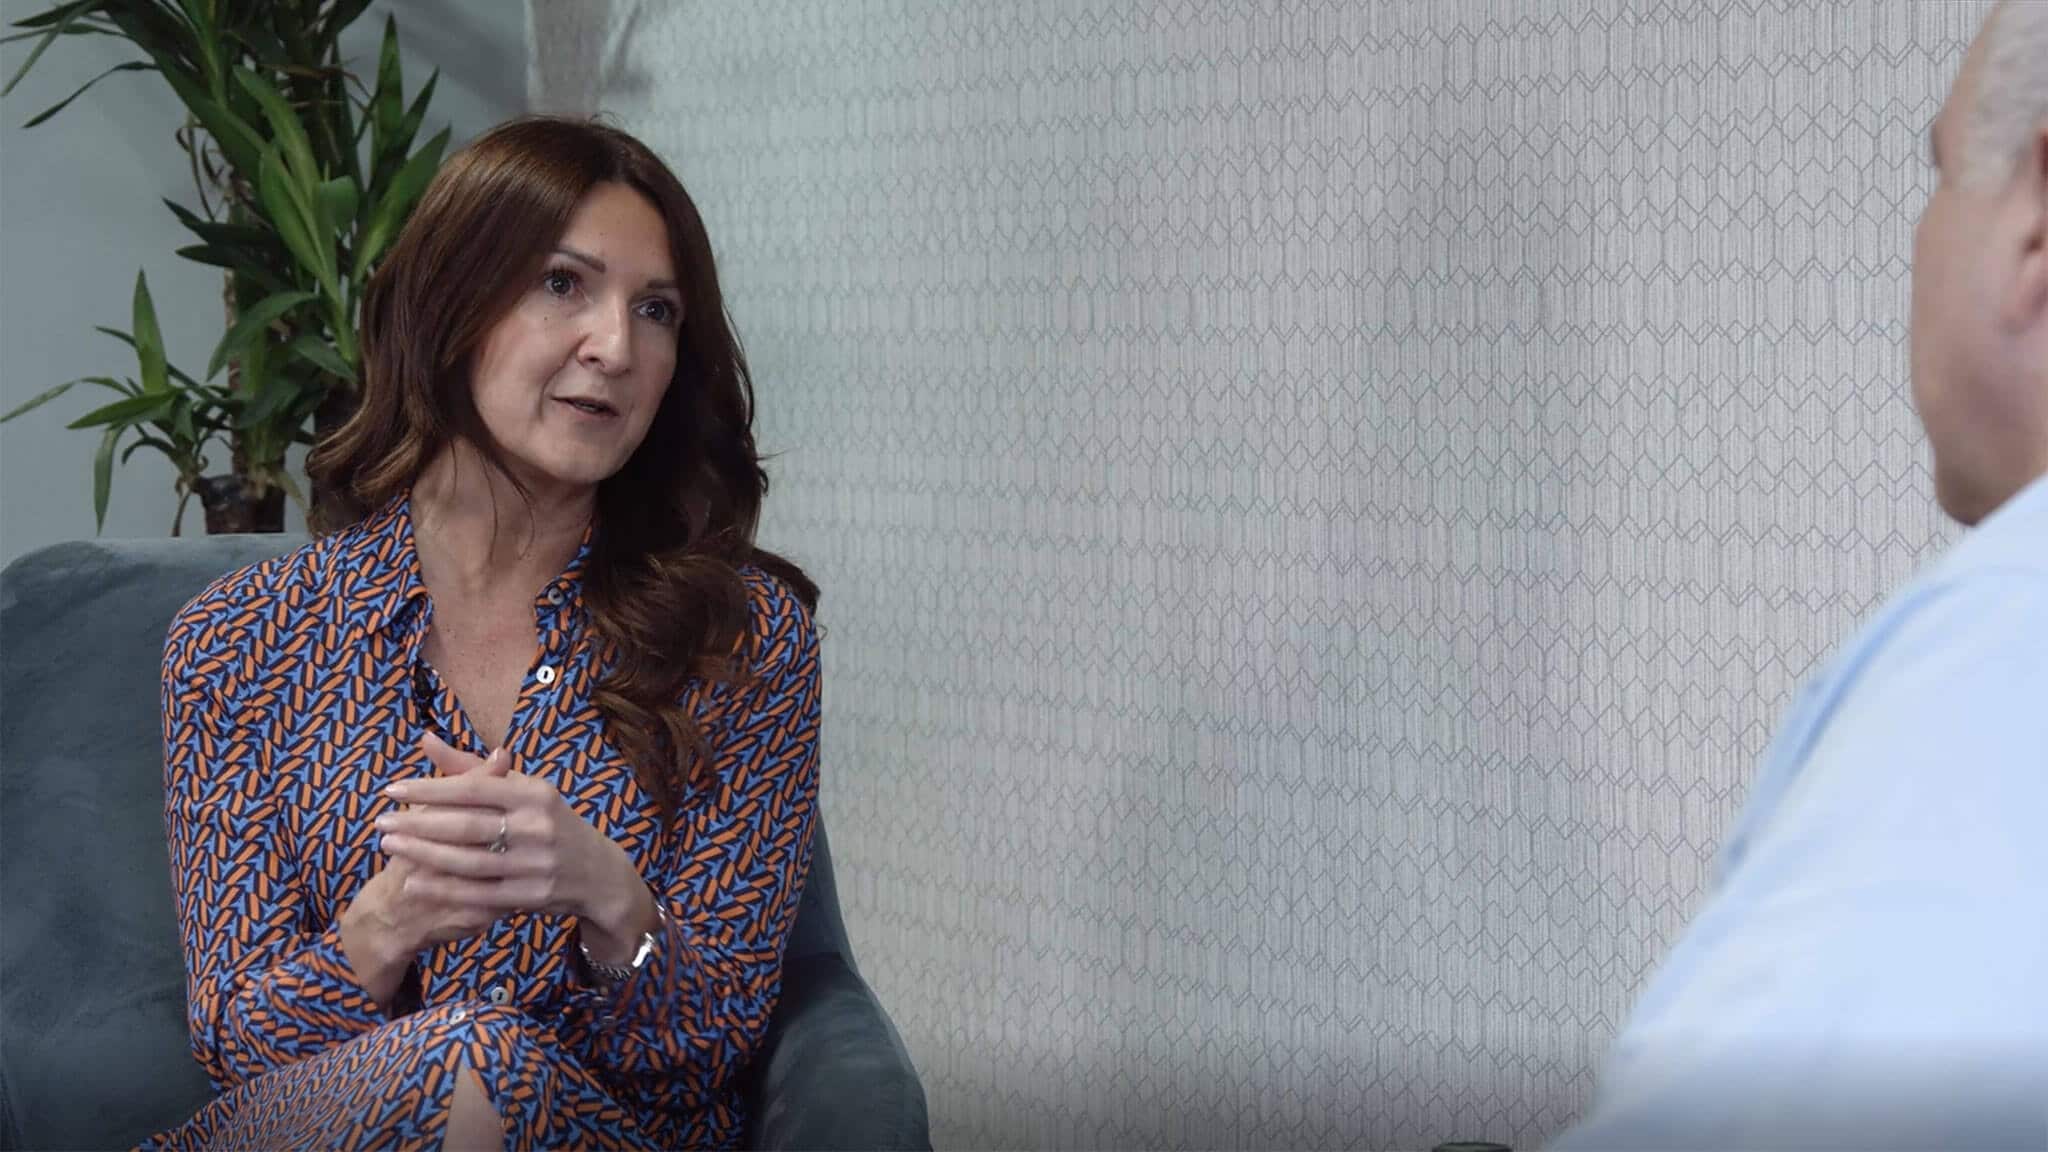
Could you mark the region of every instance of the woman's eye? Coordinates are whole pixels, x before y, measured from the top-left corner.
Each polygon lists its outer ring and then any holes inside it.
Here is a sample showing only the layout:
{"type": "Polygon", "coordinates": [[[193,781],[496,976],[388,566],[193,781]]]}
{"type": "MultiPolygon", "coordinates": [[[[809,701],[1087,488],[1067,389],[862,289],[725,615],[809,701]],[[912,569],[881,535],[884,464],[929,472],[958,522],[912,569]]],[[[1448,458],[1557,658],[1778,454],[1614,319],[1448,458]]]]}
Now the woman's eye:
{"type": "Polygon", "coordinates": [[[643,313],[662,326],[671,326],[676,322],[678,310],[674,304],[662,299],[655,299],[647,302],[643,307],[643,313]]]}
{"type": "Polygon", "coordinates": [[[574,273],[561,269],[554,269],[546,273],[543,282],[544,288],[551,294],[557,296],[566,296],[575,290],[577,279],[574,273]]]}

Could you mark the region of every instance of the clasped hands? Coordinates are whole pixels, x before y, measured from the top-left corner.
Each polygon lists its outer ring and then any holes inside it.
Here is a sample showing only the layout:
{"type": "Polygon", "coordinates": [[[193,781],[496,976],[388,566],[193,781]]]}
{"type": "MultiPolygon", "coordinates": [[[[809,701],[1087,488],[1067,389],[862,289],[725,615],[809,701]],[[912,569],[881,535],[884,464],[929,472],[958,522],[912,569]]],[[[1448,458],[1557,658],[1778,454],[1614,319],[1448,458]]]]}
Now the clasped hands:
{"type": "Polygon", "coordinates": [[[624,849],[575,813],[561,793],[548,781],[512,771],[511,756],[503,747],[480,759],[427,733],[421,745],[440,775],[394,782],[384,793],[405,806],[377,817],[381,850],[388,860],[359,893],[341,919],[343,946],[365,989],[387,1006],[407,965],[421,948],[477,934],[508,913],[532,912],[578,916],[585,947],[599,960],[615,964],[630,956],[640,936],[657,922],[652,895],[624,849]]]}

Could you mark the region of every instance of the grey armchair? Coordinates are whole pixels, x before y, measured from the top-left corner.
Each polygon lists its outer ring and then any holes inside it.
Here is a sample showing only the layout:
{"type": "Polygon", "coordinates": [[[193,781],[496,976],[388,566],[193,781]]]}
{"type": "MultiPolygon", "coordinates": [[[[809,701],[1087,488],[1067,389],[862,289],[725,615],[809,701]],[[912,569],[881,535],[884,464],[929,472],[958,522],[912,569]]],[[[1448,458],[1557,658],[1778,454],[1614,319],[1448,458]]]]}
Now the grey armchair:
{"type": "MultiPolygon", "coordinates": [[[[183,975],[163,831],[158,668],[170,617],[214,576],[300,543],[276,536],[60,545],[23,557],[0,574],[0,1149],[123,1148],[187,1117],[207,1099],[210,1086],[186,1046],[183,975]]],[[[754,1105],[749,1144],[761,1148],[929,1149],[924,1092],[898,1034],[858,972],[844,932],[823,825],[819,822],[811,872],[788,947],[783,995],[750,1083],[754,1105]]]]}

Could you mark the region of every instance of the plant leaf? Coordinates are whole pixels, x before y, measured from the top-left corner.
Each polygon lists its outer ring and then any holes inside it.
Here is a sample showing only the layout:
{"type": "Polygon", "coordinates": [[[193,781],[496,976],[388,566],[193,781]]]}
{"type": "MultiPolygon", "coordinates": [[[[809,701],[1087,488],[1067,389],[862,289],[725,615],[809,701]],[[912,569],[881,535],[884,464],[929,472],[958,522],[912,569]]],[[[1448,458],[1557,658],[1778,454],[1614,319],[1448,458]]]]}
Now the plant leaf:
{"type": "Polygon", "coordinates": [[[164,348],[155,310],[148,290],[145,274],[139,271],[134,292],[132,330],[140,365],[141,384],[145,391],[162,393],[169,390],[164,348]]]}
{"type": "Polygon", "coordinates": [[[291,309],[309,300],[317,299],[316,294],[300,291],[271,294],[258,303],[242,311],[235,323],[219,342],[209,362],[205,376],[209,381],[219,374],[222,367],[251,341],[263,338],[269,326],[291,309]]]}
{"type": "Polygon", "coordinates": [[[257,249],[267,252],[272,250],[272,234],[258,226],[206,220],[174,201],[163,199],[164,203],[186,228],[210,244],[257,249]]]}
{"type": "MultiPolygon", "coordinates": [[[[0,96],[9,95],[43,53],[58,36],[66,34],[69,28],[88,11],[103,6],[108,0],[74,0],[70,3],[41,14],[46,17],[56,17],[57,22],[45,32],[35,47],[0,91],[0,96]],[[56,15],[61,11],[61,17],[56,15]]],[[[26,26],[27,21],[18,21],[16,27],[26,26]]]]}
{"type": "Polygon", "coordinates": [[[260,427],[274,419],[279,412],[289,410],[298,392],[297,384],[286,372],[271,372],[264,376],[252,393],[252,400],[242,409],[236,425],[245,430],[260,427]]]}
{"type": "Polygon", "coordinates": [[[288,291],[288,287],[265,267],[252,262],[247,254],[238,253],[215,245],[204,244],[183,247],[175,250],[177,255],[196,262],[222,268],[233,272],[243,280],[267,292],[288,291]]]}
{"type": "MultiPolygon", "coordinates": [[[[167,363],[166,367],[171,378],[190,388],[196,389],[200,387],[199,383],[173,365],[167,363]]],[[[137,347],[136,342],[128,333],[104,326],[95,326],[95,330],[119,340],[133,348],[137,347]]]]}
{"type": "MultiPolygon", "coordinates": [[[[94,35],[120,35],[119,30],[81,19],[78,23],[64,29],[61,34],[65,36],[94,35]]],[[[38,28],[31,30],[13,33],[0,37],[0,45],[18,42],[46,35],[46,29],[38,28]]],[[[14,26],[19,27],[23,22],[16,22],[14,26]]]]}
{"type": "Polygon", "coordinates": [[[444,128],[404,164],[393,178],[373,212],[370,222],[356,251],[353,274],[358,284],[365,282],[375,261],[394,238],[412,208],[438,169],[442,152],[450,136],[450,129],[444,128]]]}
{"type": "Polygon", "coordinates": [[[179,0],[179,5],[192,31],[191,39],[198,52],[202,75],[210,89],[216,88],[219,77],[219,36],[214,26],[209,0],[179,0]]]}
{"type": "Polygon", "coordinates": [[[333,375],[352,382],[356,380],[356,374],[353,368],[340,356],[332,345],[310,332],[301,332],[289,343],[289,348],[302,359],[333,375]]]}
{"type": "Polygon", "coordinates": [[[280,468],[269,477],[276,482],[298,506],[303,514],[309,510],[309,504],[300,486],[288,470],[280,468]]]}
{"type": "Polygon", "coordinates": [[[193,406],[186,397],[180,397],[171,414],[170,425],[177,441],[187,445],[195,445],[199,437],[195,425],[193,406]]]}
{"type": "Polygon", "coordinates": [[[301,266],[335,297],[340,293],[334,288],[335,274],[331,262],[322,262],[322,254],[311,233],[311,222],[294,197],[291,179],[275,149],[266,149],[263,156],[258,189],[264,206],[285,245],[301,266]]]}
{"type": "Polygon", "coordinates": [[[94,410],[70,422],[66,427],[70,429],[79,429],[107,425],[125,427],[133,424],[150,422],[161,419],[169,413],[176,400],[175,395],[145,393],[141,395],[127,397],[94,410]]]}
{"type": "Polygon", "coordinates": [[[244,68],[235,68],[234,76],[246,92],[255,98],[272,130],[274,141],[300,184],[310,187],[319,183],[323,176],[315,160],[311,145],[300,118],[271,84],[257,73],[244,68]]]}
{"type": "Polygon", "coordinates": [[[400,126],[404,109],[401,64],[395,18],[387,14],[380,52],[376,86],[370,101],[368,120],[372,127],[372,158],[378,157],[390,148],[400,126]]]}
{"type": "Polygon", "coordinates": [[[190,26],[177,11],[171,0],[110,0],[100,7],[99,16],[104,23],[116,29],[119,36],[141,49],[166,73],[176,72],[195,84],[205,79],[194,71],[193,63],[200,55],[190,26]]]}
{"type": "MultiPolygon", "coordinates": [[[[330,323],[334,336],[334,347],[337,354],[348,364],[353,365],[359,362],[360,357],[356,339],[356,328],[349,304],[335,299],[332,303],[330,323]]],[[[353,372],[348,377],[352,382],[357,378],[353,372]]]]}
{"type": "Polygon", "coordinates": [[[269,28],[253,23],[236,28],[227,35],[247,48],[249,55],[265,68],[275,72],[284,72],[292,65],[284,45],[269,28]]]}
{"type": "Polygon", "coordinates": [[[24,129],[36,127],[54,116],[100,81],[118,72],[146,70],[154,70],[155,66],[146,62],[131,61],[110,68],[93,77],[56,104],[46,109],[23,124],[24,129]]]}
{"type": "Polygon", "coordinates": [[[144,448],[153,448],[162,454],[175,465],[177,461],[176,451],[169,443],[147,434],[138,434],[138,439],[124,450],[119,457],[119,462],[125,465],[136,452],[144,448]]]}
{"type": "Polygon", "coordinates": [[[430,74],[428,79],[416,95],[391,143],[394,157],[402,157],[410,150],[424,119],[427,108],[436,86],[439,74],[437,69],[430,74]]]}
{"type": "Polygon", "coordinates": [[[74,386],[83,381],[73,380],[55,386],[0,416],[0,423],[6,423],[51,401],[65,394],[74,386]]]}
{"type": "Polygon", "coordinates": [[[330,39],[338,38],[341,31],[354,22],[368,7],[372,0],[339,0],[328,14],[325,36],[330,39]]]}
{"type": "Polygon", "coordinates": [[[231,165],[245,180],[253,181],[257,175],[265,142],[246,121],[193,82],[191,78],[173,69],[163,69],[159,61],[159,70],[186,106],[214,138],[231,165]]]}
{"type": "Polygon", "coordinates": [[[70,13],[66,10],[76,7],[89,6],[83,3],[75,2],[61,4],[37,14],[14,21],[11,26],[39,31],[48,29],[52,24],[70,23],[70,13]]]}
{"type": "Polygon", "coordinates": [[[316,190],[331,223],[344,227],[355,218],[359,197],[359,193],[356,181],[348,176],[342,176],[320,183],[316,190]]]}
{"type": "Polygon", "coordinates": [[[96,521],[96,534],[104,529],[104,520],[110,491],[113,456],[125,427],[121,425],[115,425],[108,428],[102,439],[94,460],[94,505],[96,521]]]}
{"type": "Polygon", "coordinates": [[[66,393],[74,386],[81,383],[92,383],[126,395],[137,394],[122,382],[106,377],[83,377],[57,385],[0,417],[0,423],[6,423],[66,393]]]}

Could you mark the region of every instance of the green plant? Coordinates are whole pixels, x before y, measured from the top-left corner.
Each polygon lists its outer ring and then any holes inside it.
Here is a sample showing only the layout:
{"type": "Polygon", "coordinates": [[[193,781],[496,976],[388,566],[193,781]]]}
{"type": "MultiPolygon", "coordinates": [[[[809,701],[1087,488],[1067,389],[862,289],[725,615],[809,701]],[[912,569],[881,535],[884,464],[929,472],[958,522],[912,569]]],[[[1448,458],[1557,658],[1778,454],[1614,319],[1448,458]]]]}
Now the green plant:
{"type": "MultiPolygon", "coordinates": [[[[101,331],[128,344],[137,354],[140,378],[87,377],[58,385],[0,417],[2,423],[60,396],[78,384],[89,383],[117,393],[120,398],[69,423],[70,429],[104,428],[94,463],[94,505],[96,524],[103,527],[116,452],[123,463],[144,447],[159,452],[174,466],[179,499],[171,532],[179,535],[187,501],[203,487],[207,443],[233,426],[237,399],[222,387],[198,382],[168,363],[145,277],[138,275],[134,296],[132,333],[101,327],[101,331]],[[135,439],[122,451],[122,440],[133,432],[135,439]]],[[[286,473],[278,481],[289,490],[297,488],[286,473]]]]}
{"type": "Polygon", "coordinates": [[[111,67],[27,123],[42,124],[96,83],[118,72],[155,71],[187,110],[177,138],[190,163],[198,210],[164,201],[197,241],[177,254],[225,270],[225,331],[201,379],[167,364],[144,283],[137,283],[134,333],[113,333],[135,346],[140,379],[92,377],[58,386],[0,419],[11,420],[84,382],[125,394],[71,425],[106,429],[95,462],[95,506],[103,521],[112,461],[122,436],[137,435],[120,460],[145,446],[167,455],[178,470],[181,501],[199,495],[211,530],[279,530],[285,492],[304,502],[287,470],[286,452],[333,429],[352,411],[361,368],[354,327],[366,282],[436,171],[450,136],[445,129],[414,149],[439,73],[406,100],[395,19],[386,21],[374,85],[367,87],[345,68],[338,40],[370,0],[70,0],[19,21],[0,43],[33,39],[35,45],[0,94],[8,93],[60,37],[103,34],[131,42],[147,58],[111,67]],[[225,440],[231,469],[225,476],[205,476],[207,444],[225,440]]]}

